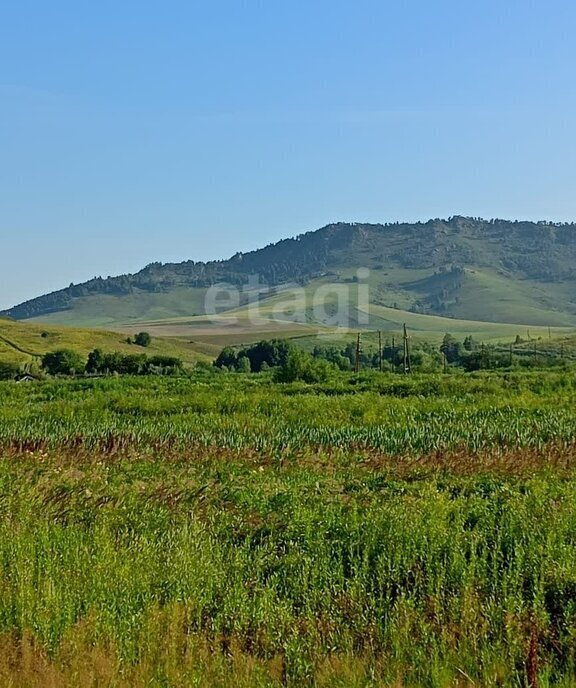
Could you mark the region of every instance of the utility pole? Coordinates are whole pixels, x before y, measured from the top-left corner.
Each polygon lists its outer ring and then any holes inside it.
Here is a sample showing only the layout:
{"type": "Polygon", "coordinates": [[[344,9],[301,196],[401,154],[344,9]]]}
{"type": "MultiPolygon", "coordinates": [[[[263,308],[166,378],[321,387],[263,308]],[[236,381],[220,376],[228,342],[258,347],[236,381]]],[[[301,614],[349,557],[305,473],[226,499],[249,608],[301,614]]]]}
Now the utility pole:
{"type": "Polygon", "coordinates": [[[382,343],[382,338],[381,331],[378,331],[378,337],[379,357],[379,371],[382,372],[382,362],[383,358],[382,343]]]}
{"type": "Polygon", "coordinates": [[[407,334],[406,337],[407,357],[408,368],[408,372],[411,372],[411,360],[410,343],[410,339],[407,334]]]}
{"type": "Polygon", "coordinates": [[[357,338],[356,350],[355,365],[355,372],[358,373],[360,372],[361,362],[360,363],[361,345],[361,337],[360,333],[358,333],[357,338]]]}
{"type": "Polygon", "coordinates": [[[410,362],[409,339],[407,334],[406,323],[403,326],[403,369],[404,374],[408,374],[410,371],[410,362]]]}

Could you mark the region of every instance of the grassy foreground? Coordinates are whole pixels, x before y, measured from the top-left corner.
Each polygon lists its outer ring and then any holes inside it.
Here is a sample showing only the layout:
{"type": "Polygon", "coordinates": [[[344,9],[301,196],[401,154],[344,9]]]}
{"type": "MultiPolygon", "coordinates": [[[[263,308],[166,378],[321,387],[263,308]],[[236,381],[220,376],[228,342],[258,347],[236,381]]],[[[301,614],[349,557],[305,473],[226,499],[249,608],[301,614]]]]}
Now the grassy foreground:
{"type": "Polygon", "coordinates": [[[342,378],[325,386],[273,385],[266,376],[206,375],[193,382],[176,379],[107,379],[0,385],[0,680],[2,686],[573,686],[576,681],[576,380],[562,373],[501,375],[342,378]]]}

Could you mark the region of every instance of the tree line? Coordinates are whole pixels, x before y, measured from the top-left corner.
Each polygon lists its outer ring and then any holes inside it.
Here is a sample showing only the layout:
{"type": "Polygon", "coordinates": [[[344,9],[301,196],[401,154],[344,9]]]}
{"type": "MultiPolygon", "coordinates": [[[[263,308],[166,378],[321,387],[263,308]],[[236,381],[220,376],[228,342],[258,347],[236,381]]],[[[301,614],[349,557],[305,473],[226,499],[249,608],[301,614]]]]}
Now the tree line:
{"type": "Polygon", "coordinates": [[[99,349],[95,349],[89,353],[87,359],[73,349],[60,349],[53,352],[49,352],[42,357],[41,366],[42,370],[50,375],[58,375],[71,376],[80,374],[95,375],[106,375],[110,374],[133,375],[173,374],[183,371],[183,362],[177,357],[162,355],[147,356],[146,354],[126,354],[119,352],[104,352],[99,349]]]}
{"type": "MultiPolygon", "coordinates": [[[[543,355],[537,351],[496,344],[484,344],[469,336],[460,341],[447,332],[439,346],[429,342],[410,342],[406,344],[401,340],[387,339],[378,347],[365,348],[360,341],[352,341],[340,346],[315,346],[309,354],[287,340],[270,340],[239,348],[229,346],[224,348],[214,363],[217,368],[242,373],[257,373],[272,370],[275,380],[282,381],[303,380],[312,382],[325,380],[337,371],[348,372],[356,370],[379,370],[383,372],[439,372],[450,369],[460,369],[466,372],[512,368],[534,368],[553,367],[566,364],[559,355],[543,355]]],[[[524,342],[517,337],[516,347],[520,347],[524,342]]]]}
{"type": "MultiPolygon", "coordinates": [[[[461,341],[447,332],[440,345],[423,341],[419,342],[387,339],[378,347],[362,345],[361,340],[352,341],[340,346],[316,345],[311,352],[306,352],[290,341],[277,339],[265,340],[243,347],[225,347],[214,362],[212,368],[213,372],[263,373],[269,371],[276,382],[289,382],[299,380],[312,383],[326,381],[337,373],[358,370],[404,373],[431,373],[458,369],[468,371],[520,368],[548,368],[568,365],[570,356],[564,356],[563,347],[558,352],[537,350],[536,345],[517,338],[514,345],[483,344],[468,336],[461,341]]],[[[89,353],[87,357],[72,349],[61,349],[47,353],[41,359],[39,373],[55,376],[93,375],[161,375],[180,374],[185,370],[181,358],[165,355],[127,354],[116,351],[107,353],[97,348],[89,353]]],[[[19,364],[0,361],[0,380],[15,379],[23,373],[19,364]]],[[[142,338],[141,345],[146,346],[146,341],[142,338]]]]}

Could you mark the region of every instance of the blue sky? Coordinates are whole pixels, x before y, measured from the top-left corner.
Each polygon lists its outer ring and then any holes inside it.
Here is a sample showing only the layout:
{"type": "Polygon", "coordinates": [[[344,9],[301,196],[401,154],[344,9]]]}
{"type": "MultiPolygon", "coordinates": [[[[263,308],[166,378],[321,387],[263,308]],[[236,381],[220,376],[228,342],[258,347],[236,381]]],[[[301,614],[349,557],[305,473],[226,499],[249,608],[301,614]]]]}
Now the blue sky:
{"type": "Polygon", "coordinates": [[[135,271],[152,261],[221,258],[337,221],[388,221],[425,219],[456,214],[528,219],[576,220],[576,118],[575,59],[576,5],[568,0],[425,0],[189,1],[103,0],[97,3],[21,0],[0,2],[0,308],[87,278],[135,271]]]}

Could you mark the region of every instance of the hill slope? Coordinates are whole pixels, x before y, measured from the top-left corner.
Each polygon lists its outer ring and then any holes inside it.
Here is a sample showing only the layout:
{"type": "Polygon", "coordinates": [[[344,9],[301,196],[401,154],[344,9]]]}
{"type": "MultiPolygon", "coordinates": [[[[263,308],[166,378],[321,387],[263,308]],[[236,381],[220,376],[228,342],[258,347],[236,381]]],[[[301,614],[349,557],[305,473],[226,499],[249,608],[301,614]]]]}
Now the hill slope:
{"type": "Polygon", "coordinates": [[[342,284],[351,283],[359,267],[370,268],[370,302],[375,305],[454,318],[571,328],[576,325],[576,224],[561,224],[486,220],[458,217],[413,224],[336,224],[244,254],[238,254],[227,260],[204,263],[191,261],[174,264],[153,263],[135,274],[103,279],[99,277],[17,305],[3,313],[17,319],[32,319],[74,325],[129,328],[145,321],[203,316],[206,290],[218,282],[233,284],[241,290],[240,307],[249,299],[248,286],[255,275],[272,289],[260,299],[275,298],[275,288],[288,283],[306,285],[308,291],[327,282],[342,284]]]}
{"type": "Polygon", "coordinates": [[[106,351],[120,351],[126,353],[145,353],[149,355],[162,355],[177,356],[187,363],[203,360],[211,360],[220,350],[219,346],[195,345],[190,342],[174,338],[154,338],[149,347],[144,348],[128,344],[126,336],[119,333],[75,328],[48,326],[12,321],[0,318],[0,360],[26,364],[48,352],[63,348],[71,348],[85,355],[96,347],[106,351]]]}

